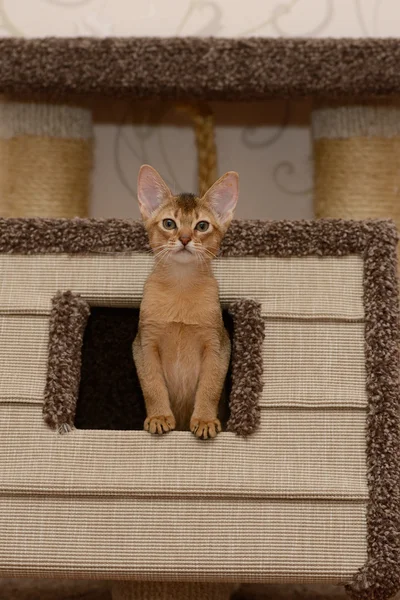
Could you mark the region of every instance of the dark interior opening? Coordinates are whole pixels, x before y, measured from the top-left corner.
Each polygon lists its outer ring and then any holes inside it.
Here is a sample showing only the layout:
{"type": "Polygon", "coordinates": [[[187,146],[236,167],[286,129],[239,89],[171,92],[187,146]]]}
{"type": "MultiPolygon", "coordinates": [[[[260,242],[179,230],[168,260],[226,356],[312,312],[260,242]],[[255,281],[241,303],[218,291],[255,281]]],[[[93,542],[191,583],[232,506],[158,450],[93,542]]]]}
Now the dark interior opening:
{"type": "MultiPolygon", "coordinates": [[[[92,307],[84,335],[82,353],[81,378],[74,424],[77,429],[123,430],[142,430],[146,414],[143,396],[132,356],[132,344],[137,332],[140,309],[92,307]]],[[[223,396],[224,400],[220,413],[220,418],[224,429],[229,418],[229,399],[231,388],[231,365],[230,365],[225,384],[223,396]]],[[[225,309],[223,314],[224,324],[233,340],[233,319],[225,309]]]]}

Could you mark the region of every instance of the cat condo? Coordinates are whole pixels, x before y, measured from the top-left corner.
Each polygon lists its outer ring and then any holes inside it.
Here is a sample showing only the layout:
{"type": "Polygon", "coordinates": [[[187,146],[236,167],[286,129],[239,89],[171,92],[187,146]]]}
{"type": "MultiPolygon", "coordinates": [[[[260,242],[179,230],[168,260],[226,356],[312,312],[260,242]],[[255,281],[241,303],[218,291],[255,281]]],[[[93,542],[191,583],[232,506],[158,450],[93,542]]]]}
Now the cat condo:
{"type": "MultiPolygon", "coordinates": [[[[345,584],[352,598],[388,598],[400,588],[399,421],[399,320],[395,225],[384,217],[398,218],[396,149],[399,143],[399,109],[391,97],[400,91],[400,43],[390,40],[306,40],[128,39],[0,40],[0,90],[8,96],[0,111],[1,211],[0,230],[0,576],[93,578],[115,580],[113,598],[227,598],[235,582],[333,582],[345,584]],[[90,165],[92,161],[91,112],[72,103],[97,94],[135,98],[159,97],[179,101],[258,100],[274,97],[312,96],[316,102],[313,114],[316,211],[321,220],[305,222],[233,221],[214,266],[225,320],[233,343],[227,383],[229,410],[225,430],[214,440],[203,441],[182,430],[157,437],[143,431],[143,402],[129,349],[136,331],[143,284],[153,264],[141,222],[86,219],[90,165]]],[[[211,145],[209,113],[195,113],[195,122],[211,145]]],[[[215,177],[215,162],[207,170],[215,177]]]]}

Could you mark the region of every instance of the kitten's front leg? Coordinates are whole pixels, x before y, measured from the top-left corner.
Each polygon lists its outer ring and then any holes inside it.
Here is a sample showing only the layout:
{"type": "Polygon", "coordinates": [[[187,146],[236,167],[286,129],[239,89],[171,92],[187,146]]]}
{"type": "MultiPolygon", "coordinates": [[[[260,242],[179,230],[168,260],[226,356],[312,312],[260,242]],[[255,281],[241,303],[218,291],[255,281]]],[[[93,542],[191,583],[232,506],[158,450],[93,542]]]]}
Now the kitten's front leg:
{"type": "Polygon", "coordinates": [[[155,434],[163,434],[175,429],[176,424],[171,408],[167,389],[162,372],[162,368],[158,351],[154,344],[148,344],[142,345],[139,334],[135,339],[132,347],[134,360],[145,401],[147,417],[144,423],[144,429],[149,432],[155,434]]]}
{"type": "Polygon", "coordinates": [[[190,423],[190,429],[197,437],[202,439],[213,438],[221,431],[221,424],[218,418],[218,407],[229,364],[230,352],[230,345],[228,341],[218,354],[213,348],[206,348],[204,352],[197,391],[196,392],[194,409],[190,423]]]}

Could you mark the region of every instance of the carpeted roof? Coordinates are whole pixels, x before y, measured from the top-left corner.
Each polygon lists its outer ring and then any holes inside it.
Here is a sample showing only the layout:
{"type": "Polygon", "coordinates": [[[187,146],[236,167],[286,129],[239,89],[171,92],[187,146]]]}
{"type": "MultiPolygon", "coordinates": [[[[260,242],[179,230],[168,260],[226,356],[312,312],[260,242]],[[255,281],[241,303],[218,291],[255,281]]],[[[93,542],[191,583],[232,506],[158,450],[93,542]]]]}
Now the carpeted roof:
{"type": "Polygon", "coordinates": [[[392,95],[400,93],[400,39],[310,39],[256,38],[236,39],[214,38],[148,38],[50,38],[34,39],[6,38],[0,39],[0,92],[22,95],[35,93],[61,97],[73,94],[102,95],[131,98],[196,99],[211,100],[260,100],[273,97],[292,97],[311,96],[319,98],[392,95]]]}

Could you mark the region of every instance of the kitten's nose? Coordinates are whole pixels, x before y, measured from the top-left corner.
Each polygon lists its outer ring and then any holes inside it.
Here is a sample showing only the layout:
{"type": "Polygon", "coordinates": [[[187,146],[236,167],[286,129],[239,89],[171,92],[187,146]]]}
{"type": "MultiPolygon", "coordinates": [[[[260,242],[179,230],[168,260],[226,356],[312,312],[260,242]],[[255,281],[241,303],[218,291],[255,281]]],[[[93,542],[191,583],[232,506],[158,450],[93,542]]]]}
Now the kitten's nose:
{"type": "Polygon", "coordinates": [[[179,239],[182,243],[185,247],[189,242],[190,242],[191,238],[190,236],[182,236],[179,239]]]}

